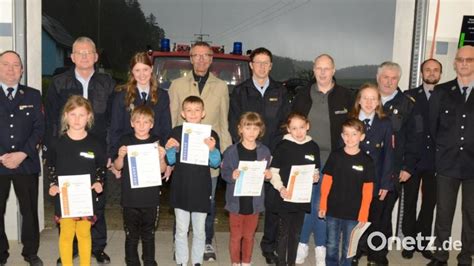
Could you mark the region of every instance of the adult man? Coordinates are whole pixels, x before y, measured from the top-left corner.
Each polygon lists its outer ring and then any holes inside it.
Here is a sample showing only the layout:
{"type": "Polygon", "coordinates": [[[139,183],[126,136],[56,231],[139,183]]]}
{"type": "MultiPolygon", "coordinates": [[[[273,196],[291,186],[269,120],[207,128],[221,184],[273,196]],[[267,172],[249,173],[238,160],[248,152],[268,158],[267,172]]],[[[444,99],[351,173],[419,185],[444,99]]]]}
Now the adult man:
{"type": "MultiPolygon", "coordinates": [[[[206,114],[201,123],[211,125],[213,130],[219,135],[221,151],[224,151],[231,143],[231,138],[228,129],[229,93],[226,82],[219,79],[209,72],[213,57],[213,53],[209,44],[205,42],[196,42],[190,50],[190,61],[193,67],[193,71],[189,75],[174,80],[170,86],[169,91],[172,126],[173,127],[183,124],[183,118],[180,116],[182,103],[185,98],[192,95],[200,97],[204,102],[204,106],[206,114]]],[[[206,244],[204,256],[204,260],[215,260],[216,256],[212,243],[214,233],[215,201],[214,197],[217,184],[218,171],[211,171],[212,181],[212,191],[211,210],[206,219],[206,244]]]]}
{"type": "MultiPolygon", "coordinates": [[[[378,89],[382,97],[382,102],[384,111],[391,120],[393,132],[394,134],[392,144],[394,148],[394,157],[393,168],[394,178],[393,187],[379,192],[378,196],[370,207],[377,210],[371,210],[371,217],[368,218],[372,223],[370,230],[382,232],[387,240],[392,234],[392,225],[391,223],[392,211],[399,194],[401,188],[400,184],[406,182],[414,173],[416,162],[419,156],[417,150],[422,128],[421,123],[416,123],[414,108],[414,100],[406,95],[397,87],[401,76],[401,67],[396,63],[388,61],[380,65],[377,72],[377,79],[378,89]]],[[[368,259],[369,265],[388,265],[388,247],[386,246],[379,251],[368,249],[368,259]]],[[[378,247],[380,243],[375,243],[378,239],[372,238],[373,245],[378,247]]]]}
{"type": "MultiPolygon", "coordinates": [[[[281,125],[284,123],[290,108],[286,89],[279,83],[268,77],[272,67],[272,53],[266,48],[260,47],[252,51],[249,64],[252,71],[252,77],[235,87],[230,98],[229,123],[229,128],[234,142],[239,142],[238,125],[240,116],[245,112],[251,111],[259,113],[263,118],[265,125],[265,132],[261,142],[272,150],[281,139],[282,135],[281,125]]],[[[268,264],[275,263],[277,257],[274,253],[276,246],[276,241],[278,221],[278,215],[271,210],[271,202],[274,195],[280,196],[270,183],[265,182],[265,203],[266,207],[265,216],[264,235],[261,242],[262,253],[266,259],[268,264]]]]}
{"type": "MultiPolygon", "coordinates": [[[[61,112],[64,105],[71,95],[81,95],[88,99],[92,105],[94,113],[94,125],[89,132],[100,139],[105,147],[108,127],[110,123],[110,110],[112,102],[112,96],[115,85],[114,81],[109,75],[100,73],[94,70],[94,64],[98,61],[98,56],[94,42],[89,37],[78,37],[73,44],[73,50],[71,58],[75,66],[67,71],[54,77],[48,90],[45,105],[46,123],[45,152],[53,139],[58,137],[60,126],[61,112]]],[[[97,220],[92,229],[92,254],[99,263],[110,263],[110,258],[104,251],[107,239],[107,230],[105,218],[105,203],[106,197],[104,192],[98,196],[99,203],[95,213],[97,220]]]]}
{"type": "MultiPolygon", "coordinates": [[[[434,208],[436,204],[436,185],[434,163],[434,156],[435,154],[434,143],[429,132],[429,108],[428,101],[435,85],[439,82],[442,71],[442,65],[437,59],[428,59],[421,64],[421,71],[423,83],[418,87],[407,91],[406,94],[415,99],[415,107],[420,113],[422,118],[423,130],[422,137],[418,148],[421,153],[420,159],[417,163],[414,175],[404,183],[404,194],[402,228],[404,236],[415,238],[418,232],[421,236],[428,237],[432,235],[432,228],[434,208]],[[421,182],[422,198],[421,207],[418,218],[416,216],[416,211],[418,196],[421,182]]],[[[407,259],[412,259],[415,249],[411,250],[402,250],[402,256],[407,259]]],[[[431,259],[431,252],[427,250],[417,250],[426,258],[431,259]]],[[[423,244],[426,247],[428,240],[423,244]]]]}
{"type": "MultiPolygon", "coordinates": [[[[330,55],[322,54],[315,58],[313,69],[314,75],[316,79],[315,83],[300,89],[293,102],[293,110],[307,115],[311,125],[309,134],[313,139],[319,145],[321,157],[321,165],[324,165],[331,151],[342,146],[341,131],[342,124],[347,118],[349,110],[351,110],[353,105],[353,94],[347,89],[336,84],[333,78],[335,73],[335,64],[333,59],[330,55]]],[[[316,264],[320,265],[324,265],[325,258],[326,230],[326,224],[324,220],[318,218],[320,194],[320,182],[313,186],[311,214],[306,214],[301,234],[300,243],[298,247],[297,262],[302,264],[308,253],[308,244],[311,231],[314,234],[316,246],[315,250],[316,258],[316,264]]]]}
{"type": "Polygon", "coordinates": [[[38,175],[41,171],[38,150],[39,145],[44,132],[44,118],[42,112],[40,91],[19,84],[23,71],[23,66],[19,55],[13,51],[6,51],[0,54],[0,107],[1,111],[0,122],[0,154],[0,265],[5,265],[9,256],[8,251],[9,247],[5,229],[4,217],[10,189],[12,183],[19,203],[20,211],[22,215],[21,238],[23,245],[22,255],[29,264],[37,266],[43,265],[42,261],[37,255],[39,244],[38,197],[38,175]]]}
{"type": "Polygon", "coordinates": [[[449,257],[449,251],[445,247],[451,235],[451,230],[459,188],[462,184],[462,231],[461,235],[462,247],[461,251],[457,257],[458,265],[471,265],[474,252],[474,134],[474,98],[473,94],[474,82],[474,46],[464,46],[458,50],[454,62],[454,66],[457,76],[454,80],[436,86],[430,100],[429,112],[430,118],[430,130],[436,146],[436,155],[437,209],[435,227],[435,243],[436,249],[431,262],[427,265],[446,265],[449,257]]]}

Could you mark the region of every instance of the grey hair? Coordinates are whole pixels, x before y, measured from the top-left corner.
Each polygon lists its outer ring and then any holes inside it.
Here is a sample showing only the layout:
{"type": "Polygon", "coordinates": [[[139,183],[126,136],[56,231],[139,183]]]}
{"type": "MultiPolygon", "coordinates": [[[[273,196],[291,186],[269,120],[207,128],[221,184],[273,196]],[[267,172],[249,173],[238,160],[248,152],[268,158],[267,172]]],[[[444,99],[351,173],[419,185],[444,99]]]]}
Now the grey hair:
{"type": "Polygon", "coordinates": [[[96,46],[94,42],[91,38],[84,36],[80,36],[82,37],[78,37],[74,42],[72,47],[74,48],[75,45],[79,43],[87,43],[91,44],[91,47],[92,45],[94,51],[96,51],[96,46]]]}
{"type": "Polygon", "coordinates": [[[379,66],[377,70],[377,77],[381,74],[383,70],[388,69],[396,70],[398,73],[398,78],[400,78],[402,74],[402,70],[399,64],[391,61],[386,61],[379,65],[379,66]]]}

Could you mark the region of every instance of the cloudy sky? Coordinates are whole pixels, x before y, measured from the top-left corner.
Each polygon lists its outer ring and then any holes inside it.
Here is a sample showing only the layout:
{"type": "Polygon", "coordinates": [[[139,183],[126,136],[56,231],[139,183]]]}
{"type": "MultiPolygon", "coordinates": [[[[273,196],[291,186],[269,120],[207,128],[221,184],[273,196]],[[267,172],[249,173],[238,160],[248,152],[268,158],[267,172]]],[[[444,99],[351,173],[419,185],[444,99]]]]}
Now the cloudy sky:
{"type": "Polygon", "coordinates": [[[235,0],[139,0],[145,14],[153,13],[157,18],[159,25],[165,29],[166,35],[172,42],[187,43],[195,39],[194,34],[202,33],[211,35],[203,38],[217,45],[225,45],[227,51],[231,50],[233,40],[242,41],[245,50],[263,46],[269,49],[275,54],[301,60],[311,60],[320,53],[329,53],[335,57],[337,68],[355,65],[370,64],[377,64],[391,58],[393,41],[393,26],[395,15],[395,0],[235,0]]]}

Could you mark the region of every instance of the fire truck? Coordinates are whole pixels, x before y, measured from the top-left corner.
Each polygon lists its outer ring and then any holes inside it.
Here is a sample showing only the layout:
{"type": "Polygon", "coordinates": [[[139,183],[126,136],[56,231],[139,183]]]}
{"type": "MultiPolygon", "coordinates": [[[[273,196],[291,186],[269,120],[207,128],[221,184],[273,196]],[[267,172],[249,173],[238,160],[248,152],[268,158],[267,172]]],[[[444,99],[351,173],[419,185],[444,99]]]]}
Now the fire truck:
{"type": "MultiPolygon", "coordinates": [[[[152,59],[154,66],[154,70],[159,83],[159,87],[168,91],[170,85],[173,80],[191,74],[192,66],[189,59],[191,46],[187,44],[174,44],[171,51],[169,39],[161,39],[161,47],[159,51],[149,51],[149,55],[152,59]]],[[[242,53],[242,42],[235,42],[232,53],[224,53],[224,46],[212,46],[213,54],[213,62],[210,68],[210,72],[227,83],[230,94],[234,87],[250,77],[251,75],[248,63],[250,58],[242,53]]]]}

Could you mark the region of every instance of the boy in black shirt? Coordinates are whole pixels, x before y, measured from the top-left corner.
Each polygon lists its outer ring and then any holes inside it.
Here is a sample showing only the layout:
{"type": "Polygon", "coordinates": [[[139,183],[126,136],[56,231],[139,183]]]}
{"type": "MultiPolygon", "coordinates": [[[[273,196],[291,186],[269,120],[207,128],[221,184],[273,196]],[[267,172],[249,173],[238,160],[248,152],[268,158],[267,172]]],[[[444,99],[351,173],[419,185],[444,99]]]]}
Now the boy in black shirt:
{"type": "Polygon", "coordinates": [[[363,223],[368,222],[369,209],[372,198],[375,169],[372,159],[360,150],[359,144],[365,137],[363,123],[357,119],[348,119],[342,126],[342,136],[345,146],[344,148],[331,152],[325,166],[321,190],[321,195],[319,217],[327,219],[327,244],[326,265],[351,265],[351,259],[347,258],[349,239],[352,231],[359,221],[363,223]],[[339,250],[341,234],[342,232],[342,246],[343,250],[341,256],[339,256],[339,250]]]}
{"type": "MultiPolygon", "coordinates": [[[[158,141],[159,137],[150,135],[150,131],[153,126],[154,116],[153,110],[147,106],[143,105],[134,108],[131,115],[131,124],[134,130],[134,134],[125,135],[120,139],[118,147],[120,147],[115,156],[114,167],[118,170],[122,170],[122,192],[121,203],[123,210],[124,229],[126,233],[125,250],[125,260],[127,265],[140,265],[140,260],[138,254],[138,243],[141,237],[142,243],[142,257],[145,265],[157,265],[155,258],[155,243],[154,232],[158,218],[160,187],[156,186],[137,188],[131,187],[127,153],[127,145],[134,145],[154,143],[158,141]]],[[[164,170],[166,168],[165,157],[165,152],[163,148],[158,145],[157,158],[160,157],[160,169],[164,170]]]]}

